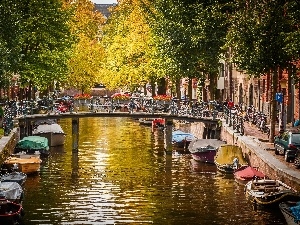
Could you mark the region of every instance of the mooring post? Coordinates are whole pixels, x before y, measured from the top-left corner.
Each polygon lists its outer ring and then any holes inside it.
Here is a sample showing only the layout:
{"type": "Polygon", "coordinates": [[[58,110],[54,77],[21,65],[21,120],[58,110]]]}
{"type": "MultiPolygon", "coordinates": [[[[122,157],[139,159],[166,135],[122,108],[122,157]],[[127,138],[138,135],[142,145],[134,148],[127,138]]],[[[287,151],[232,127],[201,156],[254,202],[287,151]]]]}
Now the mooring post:
{"type": "Polygon", "coordinates": [[[78,152],[78,148],[79,134],[79,118],[72,118],[72,152],[78,152]]]}
{"type": "Polygon", "coordinates": [[[165,119],[165,123],[164,136],[164,147],[167,154],[170,153],[172,153],[172,136],[173,120],[171,119],[165,119]]]}
{"type": "Polygon", "coordinates": [[[26,121],[24,120],[19,120],[20,135],[20,139],[23,139],[26,135],[26,123],[25,125],[26,121]]]}

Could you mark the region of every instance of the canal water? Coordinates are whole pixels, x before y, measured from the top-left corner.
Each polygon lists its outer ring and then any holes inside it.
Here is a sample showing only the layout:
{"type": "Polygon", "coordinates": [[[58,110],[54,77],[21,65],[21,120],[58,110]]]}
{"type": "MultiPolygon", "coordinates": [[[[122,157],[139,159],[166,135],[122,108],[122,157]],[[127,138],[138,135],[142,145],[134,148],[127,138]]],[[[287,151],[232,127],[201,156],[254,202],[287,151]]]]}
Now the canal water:
{"type": "Polygon", "coordinates": [[[233,225],[246,225],[285,224],[283,217],[278,209],[254,209],[245,197],[242,186],[236,183],[232,176],[225,176],[219,173],[214,165],[200,164],[193,161],[190,155],[176,152],[172,154],[165,154],[163,146],[163,136],[161,131],[151,132],[151,127],[140,126],[138,121],[128,118],[90,118],[86,119],[80,119],[79,150],[78,154],[72,154],[72,128],[70,119],[59,121],[67,136],[65,146],[61,148],[51,149],[51,155],[42,163],[40,174],[29,176],[25,184],[25,197],[23,205],[25,212],[24,223],[28,225],[43,224],[52,225],[69,224],[136,224],[189,225],[197,224],[204,225],[233,225]]]}

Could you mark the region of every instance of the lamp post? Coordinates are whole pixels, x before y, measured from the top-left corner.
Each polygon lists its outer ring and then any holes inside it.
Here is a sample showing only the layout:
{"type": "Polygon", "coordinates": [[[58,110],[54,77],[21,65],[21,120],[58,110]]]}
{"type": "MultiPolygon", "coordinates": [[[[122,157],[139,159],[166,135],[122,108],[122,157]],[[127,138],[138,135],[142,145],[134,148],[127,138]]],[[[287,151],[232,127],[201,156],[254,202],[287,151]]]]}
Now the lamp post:
{"type": "Polygon", "coordinates": [[[280,84],[282,92],[282,96],[281,113],[280,129],[279,133],[282,134],[285,130],[284,114],[285,111],[284,100],[285,102],[284,98],[286,90],[287,80],[283,78],[280,80],[280,84]]]}

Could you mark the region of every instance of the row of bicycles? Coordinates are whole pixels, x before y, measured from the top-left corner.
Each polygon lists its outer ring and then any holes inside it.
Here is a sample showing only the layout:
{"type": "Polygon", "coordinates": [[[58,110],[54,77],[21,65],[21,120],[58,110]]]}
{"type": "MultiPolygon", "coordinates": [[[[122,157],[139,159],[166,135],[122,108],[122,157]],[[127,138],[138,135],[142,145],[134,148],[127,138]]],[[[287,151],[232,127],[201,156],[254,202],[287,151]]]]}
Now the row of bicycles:
{"type": "Polygon", "coordinates": [[[226,108],[224,112],[225,112],[224,115],[226,115],[226,122],[230,124],[230,127],[232,124],[233,129],[240,133],[244,134],[244,122],[247,122],[257,127],[257,129],[263,133],[267,134],[269,137],[270,133],[270,129],[268,125],[268,120],[267,122],[268,116],[264,112],[256,111],[254,107],[254,106],[243,107],[239,105],[235,105],[234,107],[230,108],[226,108]]]}
{"type": "Polygon", "coordinates": [[[65,96],[63,97],[54,99],[47,97],[45,97],[36,101],[10,101],[2,105],[4,112],[3,127],[8,129],[12,128],[12,119],[19,116],[24,116],[32,114],[51,113],[62,113],[73,112],[83,110],[87,110],[91,112],[127,112],[131,113],[140,112],[152,114],[168,114],[178,116],[184,116],[196,118],[207,118],[209,117],[213,119],[222,118],[226,118],[226,123],[233,127],[233,129],[240,133],[244,134],[244,122],[255,124],[260,131],[269,135],[270,131],[269,127],[267,125],[267,115],[261,112],[257,112],[253,106],[245,107],[241,105],[235,105],[229,108],[227,102],[223,102],[213,101],[205,102],[181,100],[174,98],[168,101],[155,99],[147,97],[134,97],[125,100],[121,99],[105,98],[75,99],[71,96],[65,96]]]}
{"type": "Polygon", "coordinates": [[[217,117],[217,115],[223,111],[223,106],[219,103],[215,101],[207,102],[190,102],[190,101],[174,99],[169,101],[157,100],[150,98],[132,98],[128,100],[121,100],[105,99],[104,101],[100,99],[96,99],[90,103],[88,109],[93,112],[97,112],[106,111],[110,112],[121,111],[127,111],[131,113],[138,112],[143,112],[152,114],[155,113],[167,113],[173,115],[185,116],[198,117],[217,117]]]}

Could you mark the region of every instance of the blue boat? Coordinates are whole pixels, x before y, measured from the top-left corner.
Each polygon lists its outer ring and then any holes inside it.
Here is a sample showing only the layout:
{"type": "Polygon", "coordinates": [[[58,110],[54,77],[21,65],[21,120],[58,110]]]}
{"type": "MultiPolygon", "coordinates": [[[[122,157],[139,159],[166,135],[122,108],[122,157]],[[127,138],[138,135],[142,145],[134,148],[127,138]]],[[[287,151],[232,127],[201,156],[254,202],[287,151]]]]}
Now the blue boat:
{"type": "Polygon", "coordinates": [[[184,132],[179,130],[177,130],[172,132],[172,141],[173,147],[180,148],[187,148],[189,146],[190,142],[196,139],[197,139],[193,134],[184,132]]]}

